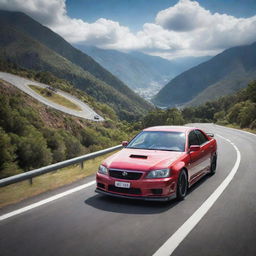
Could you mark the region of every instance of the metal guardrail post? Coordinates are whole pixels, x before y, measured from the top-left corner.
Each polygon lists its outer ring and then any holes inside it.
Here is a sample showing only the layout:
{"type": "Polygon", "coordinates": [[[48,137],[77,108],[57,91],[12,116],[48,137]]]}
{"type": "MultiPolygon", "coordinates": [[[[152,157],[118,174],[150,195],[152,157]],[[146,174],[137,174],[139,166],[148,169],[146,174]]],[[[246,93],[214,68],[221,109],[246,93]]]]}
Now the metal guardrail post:
{"type": "Polygon", "coordinates": [[[38,176],[66,167],[71,165],[80,163],[80,164],[84,166],[83,162],[97,157],[117,150],[122,148],[122,145],[118,145],[113,147],[105,149],[95,152],[84,155],[79,157],[73,158],[68,160],[53,164],[48,166],[33,170],[23,173],[9,177],[2,179],[0,179],[0,187],[6,186],[14,183],[30,179],[32,184],[32,178],[38,176]]]}

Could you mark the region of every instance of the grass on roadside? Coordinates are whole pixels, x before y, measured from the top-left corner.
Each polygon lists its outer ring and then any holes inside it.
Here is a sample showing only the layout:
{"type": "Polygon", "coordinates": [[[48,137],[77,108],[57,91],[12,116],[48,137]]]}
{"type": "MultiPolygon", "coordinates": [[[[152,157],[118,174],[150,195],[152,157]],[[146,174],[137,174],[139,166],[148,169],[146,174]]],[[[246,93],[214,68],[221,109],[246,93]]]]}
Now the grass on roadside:
{"type": "Polygon", "coordinates": [[[250,132],[251,133],[256,134],[256,130],[254,129],[245,128],[241,128],[237,125],[231,124],[227,124],[229,125],[225,125],[226,127],[238,129],[244,131],[250,132]]]}
{"type": "Polygon", "coordinates": [[[49,100],[53,102],[63,106],[77,111],[81,111],[81,108],[66,98],[54,92],[47,88],[43,88],[35,85],[29,85],[29,87],[35,91],[37,93],[49,100]]]}
{"type": "Polygon", "coordinates": [[[82,170],[80,165],[76,165],[67,167],[57,171],[46,174],[33,178],[33,183],[31,186],[28,180],[17,183],[1,188],[0,189],[0,208],[20,201],[27,198],[40,194],[47,191],[55,189],[64,185],[69,184],[78,180],[80,180],[90,175],[94,174],[97,170],[99,165],[106,157],[110,156],[113,152],[84,162],[84,167],[82,170]]]}

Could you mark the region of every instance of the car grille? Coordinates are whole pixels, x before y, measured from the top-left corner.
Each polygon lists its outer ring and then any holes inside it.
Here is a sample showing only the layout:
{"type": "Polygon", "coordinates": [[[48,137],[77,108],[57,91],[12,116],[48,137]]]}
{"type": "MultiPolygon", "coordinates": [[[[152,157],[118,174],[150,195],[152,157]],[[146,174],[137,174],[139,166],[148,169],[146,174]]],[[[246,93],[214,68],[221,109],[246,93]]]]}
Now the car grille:
{"type": "Polygon", "coordinates": [[[139,172],[128,171],[120,170],[111,170],[110,168],[109,173],[109,175],[112,177],[120,179],[131,180],[136,180],[140,179],[143,173],[139,172]]]}
{"type": "Polygon", "coordinates": [[[120,193],[130,194],[134,194],[139,195],[141,194],[141,190],[138,188],[122,188],[116,187],[112,185],[109,185],[108,188],[109,191],[120,193]]]}

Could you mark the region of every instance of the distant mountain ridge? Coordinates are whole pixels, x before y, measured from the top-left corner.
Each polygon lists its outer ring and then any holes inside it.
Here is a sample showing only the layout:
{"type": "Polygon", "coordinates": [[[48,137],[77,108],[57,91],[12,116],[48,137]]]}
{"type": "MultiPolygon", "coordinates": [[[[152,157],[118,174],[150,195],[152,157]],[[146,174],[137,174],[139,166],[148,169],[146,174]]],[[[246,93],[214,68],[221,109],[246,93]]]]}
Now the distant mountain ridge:
{"type": "Polygon", "coordinates": [[[136,52],[129,53],[125,53],[114,50],[106,50],[91,46],[77,45],[77,47],[97,61],[101,65],[112,73],[125,83],[131,88],[135,90],[139,88],[148,88],[152,83],[157,81],[161,83],[164,77],[168,78],[167,81],[175,75],[175,71],[171,71],[171,63],[167,60],[157,57],[151,56],[144,54],[136,52]],[[155,61],[159,66],[157,70],[153,65],[155,61]]]}
{"type": "Polygon", "coordinates": [[[26,68],[51,72],[57,76],[68,80],[78,88],[85,91],[99,101],[106,103],[115,109],[121,119],[129,119],[145,113],[153,107],[137,95],[132,91],[122,82],[102,67],[89,56],[75,48],[58,35],[49,29],[43,26],[25,14],[18,12],[0,11],[0,57],[6,60],[10,60],[26,68]]]}
{"type": "Polygon", "coordinates": [[[170,61],[157,56],[153,56],[139,52],[135,51],[126,53],[114,50],[110,50],[100,49],[96,47],[76,44],[75,46],[90,56],[95,60],[101,65],[113,74],[135,91],[143,91],[152,88],[152,90],[160,89],[164,85],[171,79],[189,68],[209,59],[209,56],[204,57],[186,58],[182,58],[175,60],[170,61]]]}
{"type": "Polygon", "coordinates": [[[228,49],[209,60],[199,65],[184,72],[173,79],[164,87],[159,92],[154,98],[153,101],[156,105],[166,107],[171,107],[184,105],[188,106],[193,105],[198,105],[210,100],[218,98],[218,97],[232,93],[246,86],[249,81],[256,79],[256,43],[249,45],[235,47],[228,49]]]}

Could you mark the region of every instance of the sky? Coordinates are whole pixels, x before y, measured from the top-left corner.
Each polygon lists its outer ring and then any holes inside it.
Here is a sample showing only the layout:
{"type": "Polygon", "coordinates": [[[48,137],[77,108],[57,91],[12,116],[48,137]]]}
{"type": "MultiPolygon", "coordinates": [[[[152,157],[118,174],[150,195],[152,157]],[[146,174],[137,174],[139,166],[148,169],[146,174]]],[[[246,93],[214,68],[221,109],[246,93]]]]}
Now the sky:
{"type": "Polygon", "coordinates": [[[73,45],[83,44],[96,46],[100,48],[118,50],[127,52],[136,50],[170,59],[183,57],[215,55],[228,48],[252,43],[256,41],[256,0],[133,0],[37,0],[0,0],[0,9],[24,12],[63,37],[73,45]]]}

